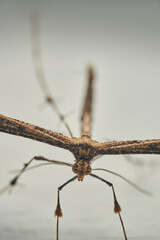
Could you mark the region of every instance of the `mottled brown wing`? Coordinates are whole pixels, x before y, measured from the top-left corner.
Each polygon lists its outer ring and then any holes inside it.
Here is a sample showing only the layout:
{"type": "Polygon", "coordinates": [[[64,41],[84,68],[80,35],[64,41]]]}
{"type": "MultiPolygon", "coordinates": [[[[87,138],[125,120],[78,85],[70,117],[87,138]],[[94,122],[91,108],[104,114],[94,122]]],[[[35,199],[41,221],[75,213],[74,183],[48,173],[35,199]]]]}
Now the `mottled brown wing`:
{"type": "Polygon", "coordinates": [[[8,133],[9,134],[21,136],[27,138],[38,141],[48,144],[58,147],[63,148],[69,150],[70,148],[70,138],[67,137],[59,133],[56,133],[52,131],[27,123],[14,119],[7,117],[3,115],[0,115],[0,132],[8,133]]]}
{"type": "Polygon", "coordinates": [[[160,154],[160,139],[153,139],[149,140],[137,140],[125,141],[121,141],[107,142],[99,144],[99,146],[97,146],[97,153],[100,154],[108,155],[131,154],[160,154]]]}

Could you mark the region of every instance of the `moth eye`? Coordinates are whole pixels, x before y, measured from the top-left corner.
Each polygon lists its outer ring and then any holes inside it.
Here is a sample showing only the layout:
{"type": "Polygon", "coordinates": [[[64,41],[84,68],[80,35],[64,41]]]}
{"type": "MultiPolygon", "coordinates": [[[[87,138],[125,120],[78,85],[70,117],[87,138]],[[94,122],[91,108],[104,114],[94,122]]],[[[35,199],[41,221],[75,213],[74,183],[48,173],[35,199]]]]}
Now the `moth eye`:
{"type": "Polygon", "coordinates": [[[72,167],[72,171],[77,174],[78,173],[77,164],[75,163],[72,167]]]}

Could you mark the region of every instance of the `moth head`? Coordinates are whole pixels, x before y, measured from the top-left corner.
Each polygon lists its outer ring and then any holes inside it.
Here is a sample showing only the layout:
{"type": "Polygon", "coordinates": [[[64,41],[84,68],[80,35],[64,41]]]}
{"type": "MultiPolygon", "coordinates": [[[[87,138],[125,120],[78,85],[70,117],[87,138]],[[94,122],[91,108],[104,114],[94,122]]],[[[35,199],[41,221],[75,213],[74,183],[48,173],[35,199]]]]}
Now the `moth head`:
{"type": "Polygon", "coordinates": [[[83,179],[85,175],[89,175],[91,173],[92,169],[89,162],[81,160],[79,161],[78,161],[73,165],[72,170],[76,175],[77,173],[78,178],[78,181],[83,181],[83,179]]]}

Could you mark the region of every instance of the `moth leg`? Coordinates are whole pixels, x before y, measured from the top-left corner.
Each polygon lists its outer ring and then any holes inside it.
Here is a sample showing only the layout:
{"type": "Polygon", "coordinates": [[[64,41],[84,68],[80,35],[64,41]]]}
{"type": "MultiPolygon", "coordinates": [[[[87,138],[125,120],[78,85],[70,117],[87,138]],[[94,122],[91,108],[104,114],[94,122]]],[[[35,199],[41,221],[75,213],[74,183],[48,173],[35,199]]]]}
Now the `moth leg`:
{"type": "Polygon", "coordinates": [[[23,173],[28,170],[32,168],[34,168],[37,166],[31,167],[29,169],[29,167],[34,160],[43,161],[48,162],[46,163],[50,164],[65,165],[71,167],[72,167],[72,164],[64,162],[53,160],[48,159],[42,156],[34,156],[30,161],[24,164],[24,166],[13,179],[9,182],[7,186],[6,186],[2,189],[0,191],[0,195],[7,191],[8,190],[12,188],[17,184],[18,180],[23,173]]]}
{"type": "Polygon", "coordinates": [[[57,202],[57,206],[55,211],[55,215],[57,218],[56,233],[56,240],[59,240],[59,218],[63,216],[60,204],[60,191],[67,185],[73,181],[78,177],[76,176],[74,176],[74,177],[70,179],[62,185],[59,187],[58,188],[58,193],[57,202]]]}
{"type": "Polygon", "coordinates": [[[117,199],[114,188],[113,184],[98,176],[94,174],[91,174],[89,175],[100,180],[107,184],[108,186],[112,188],[113,195],[114,201],[114,212],[118,214],[119,216],[119,217],[121,224],[123,230],[124,238],[126,240],[128,239],[126,233],[125,227],[120,213],[121,212],[121,208],[117,200],[117,199]]]}
{"type": "Polygon", "coordinates": [[[44,94],[46,102],[49,104],[56,113],[59,118],[65,126],[67,129],[71,137],[73,137],[72,131],[71,130],[68,124],[65,119],[65,117],[61,112],[57,104],[55,99],[52,95],[48,86],[46,79],[45,72],[43,66],[42,55],[41,46],[40,27],[40,20],[38,15],[34,14],[30,16],[30,21],[31,39],[32,55],[35,71],[37,79],[44,94]]]}

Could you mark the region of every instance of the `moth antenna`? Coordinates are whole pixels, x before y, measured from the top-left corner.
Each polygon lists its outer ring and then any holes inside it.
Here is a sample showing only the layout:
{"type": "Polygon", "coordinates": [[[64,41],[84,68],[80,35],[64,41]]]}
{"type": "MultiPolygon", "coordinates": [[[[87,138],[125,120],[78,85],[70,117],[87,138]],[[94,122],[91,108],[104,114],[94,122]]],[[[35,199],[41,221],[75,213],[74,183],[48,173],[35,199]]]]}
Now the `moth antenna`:
{"type": "Polygon", "coordinates": [[[115,172],[111,171],[107,169],[101,168],[96,168],[92,170],[98,170],[107,172],[119,177],[120,178],[122,179],[133,187],[137,190],[144,194],[149,195],[147,196],[151,196],[154,195],[150,192],[146,190],[141,188],[137,185],[125,177],[115,172]]]}

